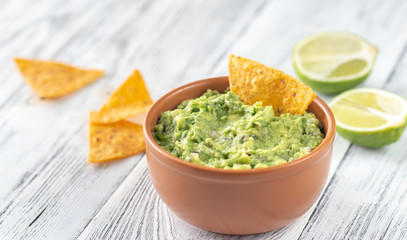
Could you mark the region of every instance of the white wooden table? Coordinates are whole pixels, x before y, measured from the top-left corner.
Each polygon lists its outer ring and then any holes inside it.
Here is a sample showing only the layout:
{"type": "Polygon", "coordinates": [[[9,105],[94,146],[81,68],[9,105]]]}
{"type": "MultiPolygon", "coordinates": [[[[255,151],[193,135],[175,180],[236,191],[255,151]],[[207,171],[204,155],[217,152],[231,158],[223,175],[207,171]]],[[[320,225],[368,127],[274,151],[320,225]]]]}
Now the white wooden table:
{"type": "MultiPolygon", "coordinates": [[[[257,239],[407,239],[407,133],[396,143],[383,148],[372,150],[353,145],[338,136],[335,142],[333,162],[327,186],[319,201],[300,219],[291,225],[275,231],[251,236],[227,236],[204,231],[184,222],[170,212],[156,194],[149,177],[144,153],[100,167],[86,163],[88,145],[87,122],[89,111],[98,109],[114,89],[136,68],[141,70],[152,97],[156,99],[173,87],[203,78],[227,75],[227,56],[232,53],[254,59],[292,74],[291,53],[295,42],[309,35],[328,30],[344,30],[359,34],[375,44],[380,50],[376,65],[370,77],[362,85],[390,90],[407,98],[407,0],[389,1],[377,0],[363,1],[289,0],[273,1],[217,0],[181,1],[155,0],[124,1],[58,0],[0,0],[0,239],[257,239]],[[105,69],[108,75],[97,82],[66,97],[51,101],[40,100],[23,81],[12,60],[16,56],[43,59],[54,59],[79,66],[105,69]]],[[[331,96],[320,95],[324,100],[329,101],[331,96]]]]}

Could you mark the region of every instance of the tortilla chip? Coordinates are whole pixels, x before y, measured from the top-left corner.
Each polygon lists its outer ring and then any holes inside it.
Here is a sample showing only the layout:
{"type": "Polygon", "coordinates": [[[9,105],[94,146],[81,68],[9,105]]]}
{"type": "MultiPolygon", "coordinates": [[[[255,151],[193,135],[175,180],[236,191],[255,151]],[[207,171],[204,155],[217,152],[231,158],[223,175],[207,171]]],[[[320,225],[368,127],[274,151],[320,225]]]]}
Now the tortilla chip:
{"type": "Polygon", "coordinates": [[[62,63],[49,61],[42,61],[17,58],[14,60],[25,80],[32,88],[36,94],[43,98],[57,98],[68,94],[83,87],[84,86],[98,79],[103,76],[104,72],[99,70],[88,70],[76,68],[62,63]]]}
{"type": "Polygon", "coordinates": [[[143,125],[144,120],[145,118],[146,112],[139,114],[133,117],[128,118],[125,120],[139,125],[143,125]]]}
{"type": "Polygon", "coordinates": [[[96,124],[90,123],[89,139],[90,143],[89,149],[88,162],[93,163],[98,163],[105,162],[134,155],[144,151],[146,146],[143,137],[142,126],[128,122],[123,120],[115,123],[103,124],[96,124]]]}
{"type": "Polygon", "coordinates": [[[245,104],[252,105],[258,101],[262,101],[264,105],[272,105],[277,116],[281,113],[303,114],[308,107],[308,106],[315,97],[315,94],[312,89],[293,77],[279,70],[267,66],[258,62],[234,55],[230,55],[229,60],[229,78],[231,91],[237,94],[245,104]]]}
{"type": "Polygon", "coordinates": [[[94,123],[108,123],[115,122],[146,112],[151,105],[152,101],[149,95],[142,78],[138,70],[135,70],[131,76],[112,94],[108,100],[102,107],[99,112],[91,112],[90,121],[94,123]]]}

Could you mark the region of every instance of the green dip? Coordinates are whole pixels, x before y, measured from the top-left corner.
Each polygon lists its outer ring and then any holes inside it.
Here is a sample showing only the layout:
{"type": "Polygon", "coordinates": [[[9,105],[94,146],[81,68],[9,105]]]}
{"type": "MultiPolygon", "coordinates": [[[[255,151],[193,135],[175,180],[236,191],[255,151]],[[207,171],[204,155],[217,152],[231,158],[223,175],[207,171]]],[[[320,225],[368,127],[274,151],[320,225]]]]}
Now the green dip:
{"type": "Polygon", "coordinates": [[[164,112],[155,127],[154,138],[160,146],[173,155],[190,162],[210,167],[229,169],[242,169],[261,168],[283,164],[306,155],[323,141],[324,136],[319,127],[319,122],[313,113],[305,113],[301,115],[283,114],[275,116],[272,106],[262,106],[262,102],[257,102],[252,106],[243,104],[237,95],[228,90],[222,93],[208,89],[201,97],[184,101],[174,110],[164,112]]]}

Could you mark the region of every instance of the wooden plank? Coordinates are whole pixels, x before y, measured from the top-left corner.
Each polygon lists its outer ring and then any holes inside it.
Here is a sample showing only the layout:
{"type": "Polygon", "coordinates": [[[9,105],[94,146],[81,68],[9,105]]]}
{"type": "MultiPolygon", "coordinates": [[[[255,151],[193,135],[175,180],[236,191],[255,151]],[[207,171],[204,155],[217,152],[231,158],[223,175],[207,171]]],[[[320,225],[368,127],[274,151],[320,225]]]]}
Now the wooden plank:
{"type": "MultiPolygon", "coordinates": [[[[311,2],[291,1],[290,3],[274,2],[274,11],[266,12],[256,20],[245,36],[232,48],[234,53],[249,57],[264,62],[283,70],[288,73],[295,75],[291,60],[291,54],[292,48],[298,40],[316,32],[334,30],[341,30],[353,32],[366,38],[378,47],[380,52],[376,62],[376,66],[370,76],[361,86],[381,88],[391,76],[401,57],[407,40],[407,17],[404,13],[407,12],[406,2],[395,1],[384,3],[380,1],[371,1],[367,6],[359,2],[360,6],[351,1],[331,2],[311,2]],[[297,17],[290,19],[284,13],[289,12],[292,6],[296,6],[297,12],[291,13],[297,17]],[[262,31],[264,22],[275,23],[269,27],[270,31],[262,31]],[[248,46],[252,45],[262,49],[271,49],[267,51],[254,51],[248,46]],[[279,19],[270,20],[268,16],[276,17],[280,12],[283,16],[279,19]],[[290,28],[282,23],[289,20],[290,28]],[[282,46],[287,46],[285,52],[281,51],[282,46]],[[277,37],[275,33],[279,33],[277,37]]],[[[272,233],[273,238],[278,239],[282,238],[291,239],[297,238],[307,223],[314,207],[294,224],[272,233]]],[[[331,168],[329,179],[331,178],[337,167],[350,146],[349,142],[337,135],[334,146],[333,164],[331,168]]],[[[332,96],[316,93],[327,102],[331,100],[332,96]]],[[[228,73],[220,66],[215,71],[221,75],[228,73]]],[[[225,65],[228,60],[224,59],[225,65]]]]}
{"type": "MultiPolygon", "coordinates": [[[[230,52],[258,60],[281,69],[289,73],[294,74],[291,64],[291,51],[296,41],[310,34],[326,30],[344,30],[354,32],[364,36],[379,47],[381,54],[377,60],[377,64],[371,76],[363,85],[367,86],[378,87],[382,86],[392,74],[407,40],[406,26],[405,6],[397,3],[387,4],[377,1],[366,3],[350,1],[333,2],[323,1],[306,2],[302,1],[275,1],[268,6],[253,22],[251,26],[245,30],[243,36],[226,53],[230,52]]],[[[120,236],[131,237],[138,237],[142,239],[146,236],[153,239],[181,239],[185,238],[198,239],[296,239],[300,237],[314,210],[315,206],[296,222],[291,225],[272,232],[251,236],[240,237],[219,235],[196,228],[182,221],[166,209],[163,204],[154,193],[148,179],[144,179],[145,175],[145,164],[140,164],[129,176],[119,189],[81,235],[80,239],[108,237],[115,238],[120,236]],[[129,206],[117,208],[117,202],[130,201],[129,206]],[[116,231],[113,226],[122,225],[118,222],[129,223],[125,226],[116,231]],[[108,219],[109,223],[103,223],[103,219],[108,219]],[[137,212],[142,216],[131,214],[137,212]],[[144,194],[138,195],[141,190],[144,194]]],[[[350,145],[346,140],[337,137],[334,148],[333,162],[329,178],[331,179],[350,145]]],[[[227,75],[227,53],[220,60],[220,64],[215,67],[213,76],[227,75]]],[[[328,218],[336,215],[326,214],[321,210],[320,215],[328,218]]],[[[316,223],[307,225],[325,231],[316,223]]],[[[319,94],[328,102],[332,97],[319,94]]],[[[319,235],[311,235],[320,240],[319,235]]]]}
{"type": "Polygon", "coordinates": [[[127,239],[294,239],[298,238],[298,232],[296,228],[303,227],[302,221],[307,221],[311,215],[312,211],[307,212],[298,222],[302,225],[300,227],[297,223],[282,229],[266,233],[241,237],[222,235],[206,231],[191,225],[185,222],[172,213],[165,205],[158,196],[155,191],[148,173],[147,164],[144,156],[140,162],[121,185],[78,238],[79,239],[114,239],[118,238],[127,239]]]}
{"type": "MultiPolygon", "coordinates": [[[[355,145],[351,147],[334,177],[331,183],[328,187],[311,219],[301,236],[302,239],[323,238],[331,237],[338,238],[343,237],[357,239],[406,239],[407,235],[407,163],[406,159],[407,153],[405,146],[407,142],[407,135],[405,132],[397,143],[378,149],[366,149],[355,145]]],[[[404,51],[404,56],[393,76],[384,88],[407,98],[405,77],[407,73],[407,47],[404,51]]]]}
{"type": "MultiPolygon", "coordinates": [[[[312,3],[308,2],[303,4],[310,4],[310,12],[322,12],[315,17],[309,16],[308,24],[301,24],[300,19],[291,24],[300,26],[297,31],[293,31],[296,36],[286,35],[279,36],[276,40],[272,37],[272,33],[265,34],[271,45],[278,46],[288,42],[290,46],[294,46],[296,40],[291,39],[300,39],[309,34],[319,31],[336,29],[350,31],[362,35],[375,44],[380,50],[380,54],[377,60],[376,66],[370,77],[361,85],[372,87],[381,87],[389,78],[401,55],[407,39],[406,30],[406,16],[401,13],[406,12],[405,5],[401,6],[396,4],[386,4],[379,2],[372,3],[367,6],[351,6],[351,2],[341,1],[340,3],[336,2],[326,3],[326,5],[332,4],[329,11],[324,12],[323,7],[317,11],[318,7],[318,3],[314,2],[312,3]],[[379,32],[374,29],[378,26],[382,31],[379,32]],[[387,36],[383,31],[393,32],[387,36]],[[334,20],[339,18],[342,22],[334,20]],[[388,24],[383,24],[385,19],[388,24]],[[369,13],[375,12],[375,14],[366,14],[369,13]],[[376,24],[371,25],[375,20],[376,24]],[[376,11],[380,8],[380,13],[376,11]],[[323,21],[325,17],[328,21],[323,21]],[[328,14],[331,18],[327,18],[328,14]],[[397,35],[397,39],[393,38],[397,35]]],[[[310,211],[295,224],[277,231],[276,239],[282,238],[293,239],[299,236],[303,228],[307,223],[312,211],[310,211]]],[[[279,56],[279,49],[274,49],[273,53],[278,53],[264,56],[264,52],[255,51],[254,53],[263,54],[258,58],[264,58],[266,62],[273,62],[282,59],[283,63],[276,65],[288,72],[294,74],[291,62],[291,53],[286,53],[285,59],[279,56]]],[[[349,143],[338,135],[334,145],[333,167],[331,167],[330,178],[344,155],[348,149],[349,143]]],[[[235,49],[242,49],[248,42],[259,41],[257,37],[252,39],[248,33],[248,38],[243,40],[235,49]]],[[[286,31],[282,25],[276,27],[275,32],[283,33],[286,31]]],[[[325,101],[329,102],[332,97],[319,94],[325,101]]],[[[245,52],[243,50],[242,55],[253,53],[249,51],[245,52]]],[[[258,32],[260,29],[253,29],[253,32],[258,32]]],[[[263,46],[256,42],[255,46],[263,46]]],[[[322,213],[326,216],[333,216],[328,214],[322,213]]],[[[264,19],[257,20],[264,22],[264,19]]],[[[304,9],[299,6],[298,9],[304,9]]],[[[282,20],[273,22],[282,22],[282,20]]],[[[307,19],[306,15],[303,19],[307,19]]]]}
{"type": "MultiPolygon", "coordinates": [[[[101,14],[96,10],[107,10],[99,7],[93,11],[77,12],[73,8],[71,13],[77,21],[62,25],[64,30],[55,32],[53,28],[49,29],[40,24],[25,26],[20,32],[16,39],[8,43],[6,47],[0,49],[6,55],[0,60],[8,67],[5,72],[11,72],[10,77],[1,79],[7,83],[1,91],[14,93],[7,99],[3,103],[1,132],[6,136],[13,136],[6,139],[0,150],[0,158],[5,160],[1,162],[0,187],[0,199],[12,197],[14,193],[19,192],[19,185],[15,182],[24,182],[29,175],[34,175],[33,172],[41,167],[41,164],[46,164],[53,150],[66,143],[74,132],[86,126],[88,112],[102,103],[107,96],[105,92],[96,98],[90,91],[91,87],[86,88],[68,97],[52,101],[40,101],[25,84],[13,65],[12,60],[15,55],[43,58],[52,58],[50,50],[46,53],[42,52],[37,57],[34,52],[41,49],[54,47],[54,52],[61,49],[53,41],[49,41],[52,37],[69,39],[71,35],[80,35],[85,23],[91,29],[97,29],[105,26],[98,26],[99,22],[96,17],[101,14]],[[45,31],[40,35],[38,42],[25,43],[32,30],[45,31]],[[92,24],[88,23],[89,18],[94,19],[92,24]],[[18,179],[25,175],[22,181],[18,179]]],[[[74,63],[89,67],[93,59],[88,57],[86,49],[92,46],[91,42],[87,44],[75,38],[70,40],[68,45],[72,44],[76,47],[65,54],[61,54],[60,60],[69,61],[70,56],[75,59],[74,63]]],[[[52,16],[45,17],[41,15],[41,21],[47,23],[52,22],[52,16]]],[[[110,59],[102,58],[97,65],[107,64],[110,59]]],[[[45,11],[52,13],[52,8],[45,11]]],[[[101,81],[91,86],[99,85],[101,81]]],[[[97,88],[92,91],[97,93],[97,88]]],[[[114,80],[118,83],[120,79],[114,80]]],[[[106,43],[107,39],[101,42],[106,43]]],[[[118,23],[117,27],[122,26],[118,23]]]]}
{"type": "Polygon", "coordinates": [[[3,238],[30,238],[71,239],[78,235],[139,161],[141,155],[107,165],[98,166],[86,164],[87,142],[87,114],[92,109],[97,109],[106,99],[109,93],[119,85],[135,67],[140,68],[145,77],[152,96],[156,98],[172,86],[204,76],[213,68],[212,59],[218,59],[249,21],[264,1],[242,1],[145,1],[127,2],[107,1],[96,4],[92,1],[78,1],[50,3],[46,1],[26,2],[21,9],[6,8],[6,15],[20,14],[19,22],[6,27],[5,32],[14,37],[0,37],[4,42],[0,50],[4,73],[0,77],[1,86],[0,91],[0,133],[0,231],[3,238]],[[40,101],[22,81],[11,60],[15,55],[46,59],[52,58],[81,66],[98,67],[107,71],[107,77],[67,97],[53,101],[40,101]],[[34,8],[38,13],[29,13],[34,8]]]}

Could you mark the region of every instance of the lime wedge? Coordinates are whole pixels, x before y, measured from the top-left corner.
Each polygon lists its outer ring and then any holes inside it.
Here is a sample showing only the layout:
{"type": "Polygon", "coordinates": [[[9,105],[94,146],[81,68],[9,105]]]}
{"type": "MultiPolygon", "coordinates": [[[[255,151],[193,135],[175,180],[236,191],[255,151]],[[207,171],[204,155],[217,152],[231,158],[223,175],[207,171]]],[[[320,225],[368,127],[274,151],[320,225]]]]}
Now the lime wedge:
{"type": "Polygon", "coordinates": [[[309,85],[315,90],[323,93],[334,94],[352,88],[364,81],[370,73],[373,67],[378,52],[377,48],[362,38],[353,34],[342,32],[329,32],[308,37],[297,43],[294,49],[292,58],[295,70],[300,79],[305,83],[309,85]]]}
{"type": "Polygon", "coordinates": [[[402,97],[390,92],[378,89],[362,88],[347,91],[332,99],[330,106],[335,116],[337,124],[337,132],[343,137],[356,144],[366,147],[374,148],[383,146],[394,142],[399,139],[407,125],[407,101],[402,97]]]}

